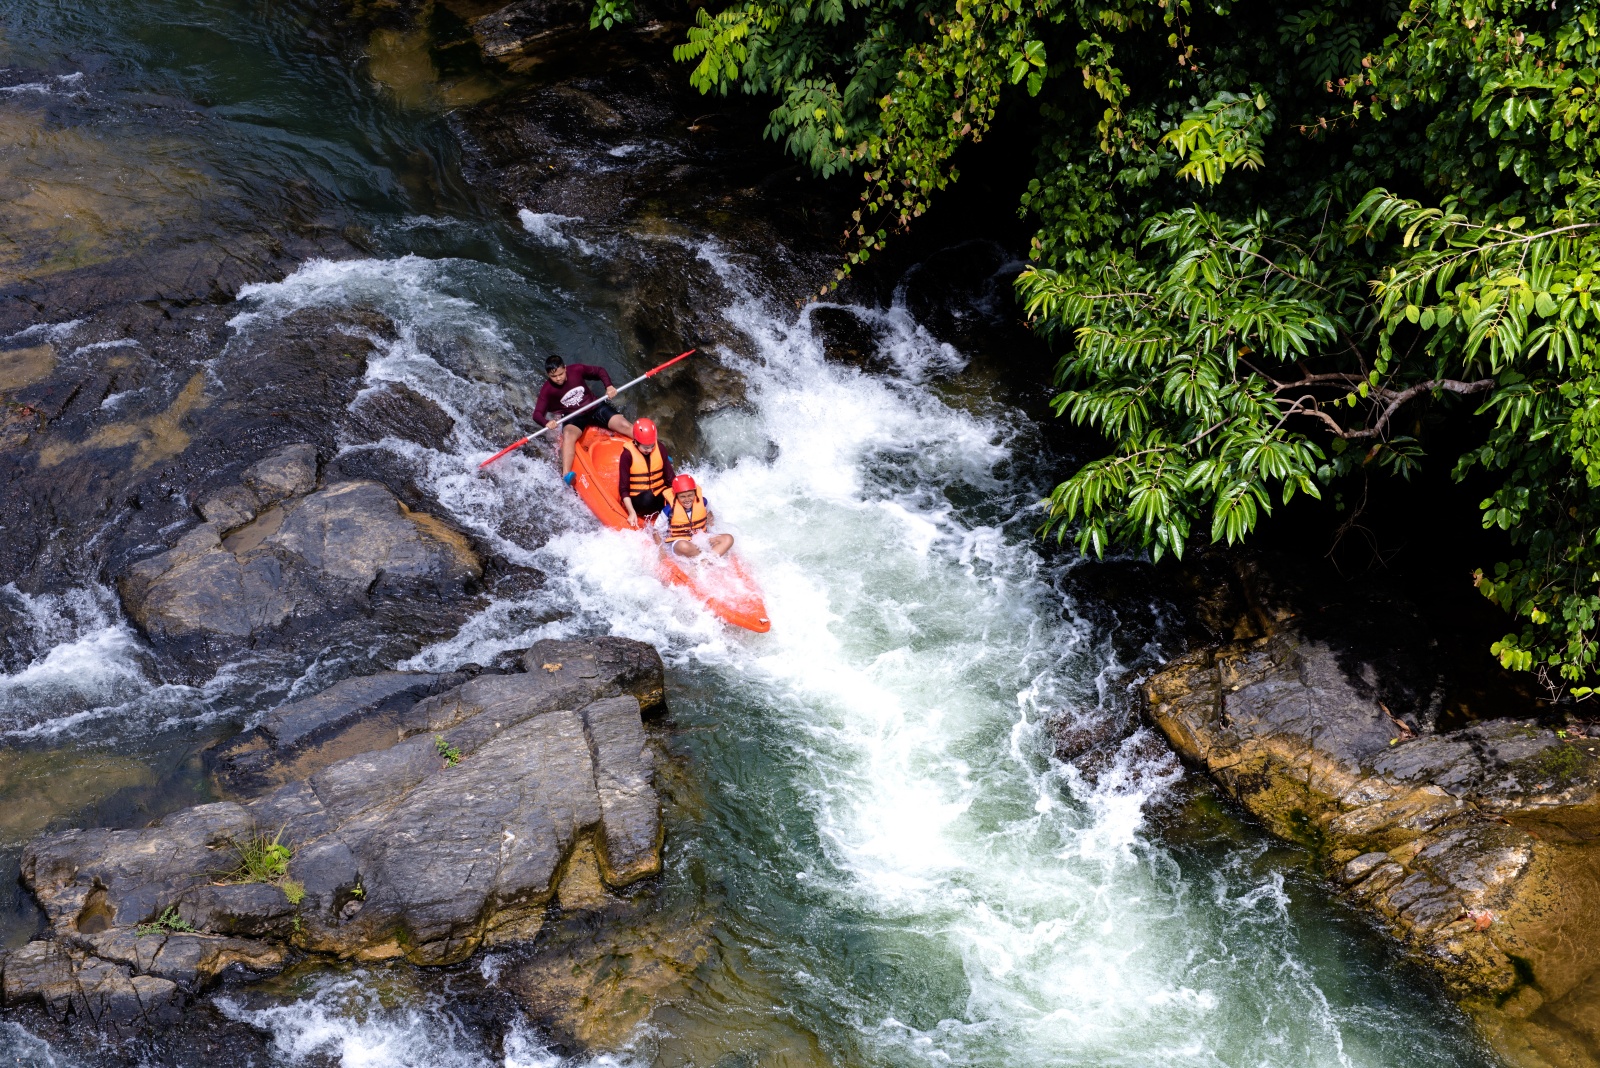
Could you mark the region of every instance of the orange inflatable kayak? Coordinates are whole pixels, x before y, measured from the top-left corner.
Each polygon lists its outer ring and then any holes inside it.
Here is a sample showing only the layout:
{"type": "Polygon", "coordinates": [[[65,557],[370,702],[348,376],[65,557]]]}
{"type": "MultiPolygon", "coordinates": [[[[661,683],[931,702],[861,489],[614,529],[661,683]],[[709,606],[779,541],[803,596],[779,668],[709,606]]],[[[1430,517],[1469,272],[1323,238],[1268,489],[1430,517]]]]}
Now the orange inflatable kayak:
{"type": "MultiPolygon", "coordinates": [[[[724,560],[702,564],[682,563],[662,547],[656,554],[657,577],[664,583],[686,589],[723,621],[761,634],[771,630],[761,591],[731,552],[724,560]]],[[[575,474],[574,485],[580,497],[603,524],[612,529],[632,529],[618,492],[620,458],[625,438],[608,430],[591,427],[585,429],[576,447],[573,468],[575,474]]]]}

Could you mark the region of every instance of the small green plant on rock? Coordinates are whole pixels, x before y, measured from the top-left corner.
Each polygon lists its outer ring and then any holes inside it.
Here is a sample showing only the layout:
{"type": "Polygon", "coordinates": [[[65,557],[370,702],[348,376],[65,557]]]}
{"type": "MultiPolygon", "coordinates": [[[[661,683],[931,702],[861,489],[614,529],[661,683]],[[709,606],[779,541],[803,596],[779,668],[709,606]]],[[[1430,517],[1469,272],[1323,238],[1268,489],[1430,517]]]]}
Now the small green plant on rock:
{"type": "Polygon", "coordinates": [[[136,934],[140,936],[176,932],[183,933],[194,932],[196,927],[182,918],[176,906],[168,906],[155,920],[136,926],[136,934]]]}
{"type": "Polygon", "coordinates": [[[461,761],[461,754],[458,748],[447,741],[443,735],[435,735],[436,752],[444,759],[446,768],[455,766],[461,761]]]}
{"type": "Polygon", "coordinates": [[[257,830],[242,839],[230,839],[229,844],[238,860],[235,868],[218,874],[220,881],[228,883],[266,883],[279,887],[291,905],[298,906],[304,899],[306,891],[302,883],[288,877],[289,863],[293,855],[293,848],[281,841],[284,828],[269,837],[263,830],[257,830]]]}
{"type": "Polygon", "coordinates": [[[238,861],[237,867],[223,874],[224,881],[235,883],[249,883],[253,882],[278,883],[287,877],[289,862],[293,854],[292,848],[280,841],[284,828],[280,828],[270,839],[263,831],[258,830],[242,839],[230,839],[229,843],[238,861]]]}

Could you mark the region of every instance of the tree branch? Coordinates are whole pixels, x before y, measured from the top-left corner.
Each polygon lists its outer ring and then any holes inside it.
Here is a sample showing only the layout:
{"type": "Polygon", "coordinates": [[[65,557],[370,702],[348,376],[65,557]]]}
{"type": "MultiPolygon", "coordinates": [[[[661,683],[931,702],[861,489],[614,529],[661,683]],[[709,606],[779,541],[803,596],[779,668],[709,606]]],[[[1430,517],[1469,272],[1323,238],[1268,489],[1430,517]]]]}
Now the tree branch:
{"type": "MultiPolygon", "coordinates": [[[[1337,436],[1347,441],[1363,441],[1381,438],[1390,420],[1401,407],[1419,395],[1437,390],[1464,395],[1482,392],[1494,387],[1494,379],[1488,378],[1469,382],[1457,380],[1429,380],[1412,386],[1402,391],[1377,390],[1374,395],[1389,400],[1374,424],[1359,430],[1348,430],[1316,406],[1317,399],[1309,395],[1297,398],[1284,413],[1284,420],[1293,415],[1303,415],[1318,418],[1337,436]],[[1304,406],[1309,399],[1312,406],[1304,406]]],[[[1336,375],[1319,375],[1312,378],[1331,378],[1342,377],[1336,375]]]]}

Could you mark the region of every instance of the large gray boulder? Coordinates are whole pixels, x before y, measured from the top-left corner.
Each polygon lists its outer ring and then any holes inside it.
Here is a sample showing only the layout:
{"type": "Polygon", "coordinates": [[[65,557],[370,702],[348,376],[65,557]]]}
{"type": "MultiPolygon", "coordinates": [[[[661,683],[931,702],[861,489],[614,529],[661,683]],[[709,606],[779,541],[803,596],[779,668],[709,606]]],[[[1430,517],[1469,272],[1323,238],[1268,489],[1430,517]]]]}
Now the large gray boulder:
{"type": "Polygon", "coordinates": [[[554,901],[566,908],[610,894],[659,871],[662,830],[640,704],[661,701],[661,662],[651,647],[620,638],[541,643],[530,651],[531,673],[486,674],[441,690],[453,678],[395,673],[342,683],[321,695],[275,710],[256,731],[252,782],[274,777],[283,783],[255,799],[198,805],[141,830],[76,829],[42,836],[24,850],[21,878],[47,914],[49,935],[14,952],[4,966],[6,1002],[38,1000],[51,1011],[121,1028],[156,1025],[187,998],[223,976],[254,977],[279,971],[292,951],[371,961],[398,958],[429,965],[460,961],[486,942],[531,939],[554,901]],[[224,874],[236,864],[233,844],[263,832],[292,848],[286,879],[235,883],[224,874]],[[328,741],[364,739],[362,752],[333,760],[328,741]]]}
{"type": "Polygon", "coordinates": [[[202,499],[198,506],[208,521],[186,532],[170,550],[134,563],[117,584],[129,614],[152,639],[175,641],[220,637],[244,641],[284,625],[293,617],[324,615],[367,605],[372,599],[421,592],[437,596],[455,595],[482,576],[482,564],[465,538],[435,518],[409,509],[379,482],[343,481],[315,491],[315,449],[297,444],[264,459],[244,472],[245,485],[224,488],[202,499]]]}

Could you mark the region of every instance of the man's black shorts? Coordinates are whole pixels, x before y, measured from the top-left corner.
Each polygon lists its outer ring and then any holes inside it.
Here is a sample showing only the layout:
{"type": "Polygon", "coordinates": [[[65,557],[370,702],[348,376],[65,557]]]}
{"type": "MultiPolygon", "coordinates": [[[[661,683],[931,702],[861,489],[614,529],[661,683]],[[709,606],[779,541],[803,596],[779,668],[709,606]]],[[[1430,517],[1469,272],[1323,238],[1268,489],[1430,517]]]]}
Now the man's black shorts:
{"type": "Polygon", "coordinates": [[[598,406],[586,412],[569,419],[566,425],[576,426],[581,429],[588,427],[594,427],[605,429],[612,418],[620,413],[607,402],[602,401],[598,406]]]}
{"type": "Polygon", "coordinates": [[[661,496],[651,493],[631,494],[631,500],[636,514],[642,519],[649,519],[663,511],[666,506],[666,502],[661,496]]]}

